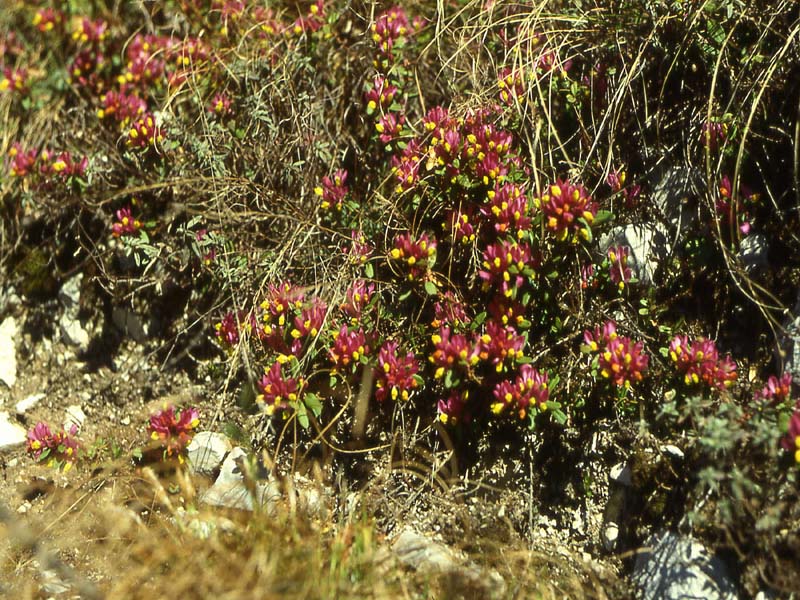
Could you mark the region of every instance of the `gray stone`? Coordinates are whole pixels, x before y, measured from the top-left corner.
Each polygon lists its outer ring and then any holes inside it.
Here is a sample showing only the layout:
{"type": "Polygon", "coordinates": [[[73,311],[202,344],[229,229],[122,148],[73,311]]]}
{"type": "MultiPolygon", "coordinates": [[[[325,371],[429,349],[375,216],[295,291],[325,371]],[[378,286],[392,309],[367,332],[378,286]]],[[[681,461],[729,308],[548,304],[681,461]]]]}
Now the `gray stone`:
{"type": "Polygon", "coordinates": [[[15,408],[15,412],[20,415],[24,415],[28,411],[36,406],[40,401],[46,397],[46,393],[39,393],[31,395],[16,403],[15,408]]]}
{"type": "Polygon", "coordinates": [[[79,351],[84,352],[89,348],[90,337],[88,332],[75,313],[69,310],[65,310],[59,321],[61,336],[64,343],[71,346],[77,347],[79,351]]]}
{"type": "Polygon", "coordinates": [[[657,225],[642,225],[630,224],[613,228],[599,239],[599,248],[604,255],[611,246],[627,246],[630,250],[628,261],[628,265],[636,279],[645,284],[652,283],[659,264],[669,255],[671,248],[665,228],[657,225]]]}
{"type": "Polygon", "coordinates": [[[117,328],[138,343],[142,343],[146,342],[150,334],[149,327],[142,318],[130,309],[122,307],[115,307],[112,312],[112,320],[117,328]]]}
{"type": "Polygon", "coordinates": [[[748,273],[767,266],[768,264],[768,253],[769,247],[767,239],[763,234],[757,233],[753,233],[741,239],[738,255],[748,273]]]}
{"type": "Polygon", "coordinates": [[[669,532],[660,532],[650,536],[643,549],[637,556],[634,567],[633,580],[638,589],[636,597],[640,600],[683,600],[696,598],[706,600],[736,600],[738,597],[735,586],[728,575],[726,567],[719,558],[713,555],[701,544],[693,539],[669,532]]]}
{"type": "Polygon", "coordinates": [[[27,433],[25,429],[11,419],[10,415],[6,412],[0,412],[0,449],[10,448],[24,444],[27,438],[27,433]]]}
{"type": "Polygon", "coordinates": [[[632,475],[630,467],[625,463],[618,463],[610,468],[609,478],[611,482],[628,487],[632,486],[632,475]]]}
{"type": "Polygon", "coordinates": [[[63,283],[58,293],[58,297],[63,306],[66,310],[77,310],[79,303],[81,286],[84,274],[80,273],[63,283]]]}
{"type": "Polygon", "coordinates": [[[69,432],[73,425],[76,426],[78,431],[82,430],[84,423],[86,419],[86,415],[82,408],[78,405],[71,405],[66,408],[63,426],[65,431],[69,432]]]}
{"type": "Polygon", "coordinates": [[[392,551],[403,564],[425,574],[440,574],[454,576],[456,581],[462,582],[471,588],[470,592],[477,593],[477,588],[484,592],[478,597],[497,598],[505,596],[507,589],[506,582],[497,571],[485,571],[470,561],[466,560],[446,546],[418,533],[409,527],[405,527],[392,544],[392,551]]]}
{"type": "Polygon", "coordinates": [[[683,459],[685,456],[684,452],[681,449],[674,445],[669,444],[667,445],[660,446],[660,450],[664,453],[675,458],[679,459],[683,459]]]}
{"type": "Polygon", "coordinates": [[[194,472],[203,474],[210,475],[218,468],[223,461],[227,453],[232,450],[232,445],[229,440],[224,434],[212,432],[204,431],[196,434],[187,448],[187,455],[190,467],[194,472]]]}
{"type": "Polygon", "coordinates": [[[17,336],[17,328],[15,319],[12,317],[7,317],[0,325],[0,380],[10,388],[16,384],[17,372],[16,349],[15,344],[17,336]]]}
{"type": "Polygon", "coordinates": [[[252,511],[257,506],[268,512],[274,511],[275,505],[281,496],[280,488],[276,482],[272,481],[255,483],[255,494],[250,491],[245,483],[240,464],[247,458],[247,453],[240,447],[235,447],[228,455],[222,464],[219,475],[213,485],[200,497],[200,501],[209,505],[252,511]]]}
{"type": "Polygon", "coordinates": [[[706,188],[705,179],[699,168],[673,164],[661,170],[660,175],[652,185],[652,203],[669,223],[679,231],[683,230],[689,223],[691,216],[686,211],[687,199],[701,196],[706,188]]]}

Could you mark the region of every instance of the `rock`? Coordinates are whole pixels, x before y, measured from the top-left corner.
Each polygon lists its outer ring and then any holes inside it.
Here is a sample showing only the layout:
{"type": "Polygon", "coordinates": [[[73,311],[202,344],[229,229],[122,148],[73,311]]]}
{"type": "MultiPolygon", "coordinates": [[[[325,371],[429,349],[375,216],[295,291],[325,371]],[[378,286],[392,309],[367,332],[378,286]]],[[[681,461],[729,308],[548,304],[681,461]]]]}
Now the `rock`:
{"type": "Polygon", "coordinates": [[[149,328],[142,318],[130,309],[122,307],[114,307],[112,314],[112,320],[118,329],[130,337],[138,343],[142,343],[146,342],[149,336],[149,328]]]}
{"type": "Polygon", "coordinates": [[[218,468],[223,461],[227,453],[231,451],[232,445],[228,438],[224,434],[205,431],[196,434],[187,448],[187,452],[190,469],[194,472],[210,475],[218,468]]]}
{"type": "Polygon", "coordinates": [[[27,438],[27,433],[24,428],[12,420],[7,412],[0,412],[0,449],[11,448],[25,443],[27,438]]]}
{"type": "Polygon", "coordinates": [[[69,432],[74,424],[79,432],[82,428],[86,418],[86,415],[79,405],[70,405],[66,410],[63,425],[65,431],[69,432]]]}
{"type": "Polygon", "coordinates": [[[794,386],[800,385],[800,294],[798,294],[798,298],[793,310],[789,314],[788,318],[783,324],[784,335],[780,339],[775,351],[777,364],[782,367],[777,373],[788,372],[792,375],[794,386]]]}
{"type": "Polygon", "coordinates": [[[701,598],[705,600],[736,600],[738,597],[735,586],[729,577],[725,566],[719,558],[714,556],[701,544],[693,539],[669,532],[659,532],[651,536],[647,541],[645,549],[638,554],[634,565],[633,580],[638,589],[637,600],[680,600],[688,598],[701,598]]]}
{"type": "Polygon", "coordinates": [[[15,344],[17,337],[17,328],[15,319],[12,317],[7,317],[0,325],[0,380],[10,388],[16,384],[17,372],[16,349],[15,344]]]}
{"type": "Polygon", "coordinates": [[[41,587],[44,592],[53,596],[58,596],[67,592],[72,588],[63,580],[55,569],[41,569],[40,573],[41,583],[41,587]]]}
{"type": "Polygon", "coordinates": [[[738,255],[742,262],[746,271],[750,273],[760,268],[768,266],[768,243],[766,237],[760,233],[754,233],[744,237],[741,241],[738,255]]]}
{"type": "Polygon", "coordinates": [[[628,487],[632,486],[632,473],[630,467],[625,463],[618,463],[612,467],[609,474],[609,478],[611,482],[628,487]]]}
{"type": "Polygon", "coordinates": [[[674,445],[668,444],[660,447],[661,452],[670,456],[677,459],[683,459],[685,456],[684,452],[681,449],[674,445]]]}
{"type": "Polygon", "coordinates": [[[678,230],[683,230],[689,223],[690,216],[686,209],[687,199],[701,195],[706,186],[703,174],[698,168],[672,164],[662,171],[660,177],[652,186],[652,202],[666,219],[678,230]]]}
{"type": "Polygon", "coordinates": [[[65,309],[69,311],[73,311],[77,312],[79,305],[81,285],[83,278],[83,273],[80,273],[63,283],[58,293],[58,297],[65,309]]]}
{"type": "Polygon", "coordinates": [[[220,469],[220,473],[215,482],[200,498],[201,502],[210,505],[252,511],[257,504],[264,510],[270,512],[274,510],[276,502],[280,499],[281,493],[277,482],[272,481],[255,483],[255,494],[251,493],[246,484],[241,470],[240,463],[247,458],[247,453],[239,446],[229,452],[220,469]]]}
{"type": "Polygon", "coordinates": [[[403,564],[424,574],[440,574],[453,577],[451,581],[467,588],[477,597],[497,598],[505,596],[507,587],[504,579],[494,570],[487,572],[456,554],[453,550],[418,533],[409,527],[405,527],[392,544],[392,551],[403,564]],[[479,589],[482,593],[476,594],[479,589]]]}
{"type": "Polygon", "coordinates": [[[636,279],[645,284],[651,284],[659,264],[669,255],[670,249],[668,238],[665,228],[655,225],[630,225],[613,227],[609,232],[601,237],[599,243],[600,250],[605,254],[611,246],[626,246],[630,248],[628,263],[636,279]]]}
{"type": "Polygon", "coordinates": [[[37,405],[40,401],[46,397],[46,393],[39,393],[31,395],[16,403],[15,408],[15,412],[19,415],[24,415],[28,411],[37,405]]]}
{"type": "Polygon", "coordinates": [[[602,537],[603,545],[606,550],[610,552],[616,550],[619,540],[619,527],[617,523],[613,522],[607,522],[603,530],[602,537]]]}
{"type": "Polygon", "coordinates": [[[59,322],[62,341],[66,344],[77,347],[80,352],[85,352],[88,348],[90,339],[89,334],[77,316],[70,311],[65,311],[59,322]]]}

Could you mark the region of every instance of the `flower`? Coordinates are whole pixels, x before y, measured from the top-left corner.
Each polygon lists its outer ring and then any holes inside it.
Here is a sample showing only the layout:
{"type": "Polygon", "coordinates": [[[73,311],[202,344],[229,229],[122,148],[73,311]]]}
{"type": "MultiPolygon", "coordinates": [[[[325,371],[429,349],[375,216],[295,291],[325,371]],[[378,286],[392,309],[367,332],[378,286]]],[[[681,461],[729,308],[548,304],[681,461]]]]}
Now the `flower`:
{"type": "Polygon", "coordinates": [[[671,342],[668,349],[669,356],[676,365],[678,371],[684,373],[684,380],[687,385],[697,384],[701,381],[710,386],[719,389],[729,388],[737,378],[736,363],[728,356],[721,358],[714,342],[703,337],[689,343],[688,337],[684,335],[676,335],[671,342]]]}
{"type": "Polygon", "coordinates": [[[505,380],[497,384],[493,391],[494,401],[491,405],[491,409],[494,414],[499,414],[510,408],[515,411],[520,419],[524,419],[528,413],[531,406],[542,411],[546,410],[549,397],[548,381],[550,376],[546,373],[541,373],[529,364],[525,364],[520,367],[518,376],[513,382],[505,380]]]}
{"type": "Polygon", "coordinates": [[[164,138],[162,129],[156,125],[155,119],[152,114],[146,113],[137,119],[130,128],[127,135],[126,144],[131,147],[145,148],[162,142],[164,138]]]}
{"type": "Polygon", "coordinates": [[[413,239],[410,232],[406,232],[395,237],[394,248],[389,252],[392,259],[405,263],[408,268],[408,272],[407,279],[414,280],[431,268],[435,262],[436,258],[436,249],[437,245],[436,240],[423,233],[418,239],[413,239]]]}
{"type": "Polygon", "coordinates": [[[500,234],[516,231],[517,237],[521,239],[525,230],[530,224],[530,219],[528,215],[528,203],[522,187],[514,184],[498,185],[487,193],[488,204],[481,209],[481,213],[493,222],[495,231],[500,234]]]}
{"type": "Polygon", "coordinates": [[[412,391],[417,388],[419,384],[416,376],[419,370],[419,365],[412,352],[407,352],[404,356],[399,350],[397,342],[387,341],[379,350],[375,398],[381,403],[388,397],[395,401],[399,399],[404,401],[408,400],[412,391]]]}
{"type": "Polygon", "coordinates": [[[766,385],[760,392],[756,392],[755,397],[756,400],[768,401],[772,404],[781,404],[790,398],[793,379],[791,372],[785,372],[779,379],[774,375],[770,375],[766,385]]]}
{"type": "Polygon", "coordinates": [[[584,332],[584,343],[583,350],[592,353],[599,353],[598,360],[601,375],[605,378],[612,380],[614,384],[620,387],[629,388],[634,381],[641,381],[649,363],[649,357],[643,351],[643,342],[634,342],[629,338],[618,335],[614,321],[609,320],[601,327],[597,327],[592,331],[588,330],[584,332]]]}
{"type": "Polygon", "coordinates": [[[447,424],[454,425],[460,422],[468,423],[471,419],[471,414],[465,409],[469,398],[469,391],[452,390],[447,397],[439,400],[437,404],[438,415],[441,422],[447,424]]]}
{"type": "Polygon", "coordinates": [[[705,121],[701,130],[701,141],[704,147],[705,147],[712,151],[716,150],[727,140],[728,127],[726,123],[711,120],[713,121],[705,121]]]}
{"type": "Polygon", "coordinates": [[[340,305],[340,308],[347,316],[356,321],[361,319],[364,308],[369,304],[375,291],[375,285],[372,283],[368,283],[364,280],[358,279],[347,289],[345,302],[340,305]]]}
{"type": "Polygon", "coordinates": [[[230,114],[232,109],[232,101],[228,96],[218,91],[213,97],[208,107],[208,112],[209,112],[218,116],[224,116],[230,114]]]}
{"type": "Polygon", "coordinates": [[[369,353],[369,348],[364,331],[360,328],[354,331],[349,331],[346,325],[342,325],[339,331],[334,333],[334,345],[329,351],[330,358],[337,370],[346,368],[352,364],[357,364],[363,357],[369,353]]]}
{"type": "Polygon", "coordinates": [[[584,186],[564,180],[559,180],[554,184],[550,185],[545,193],[538,198],[534,200],[534,204],[543,211],[546,219],[546,226],[555,233],[559,240],[565,240],[571,233],[579,233],[583,238],[588,238],[588,232],[577,220],[583,218],[590,227],[597,212],[597,206],[592,200],[584,186]]]}
{"type": "Polygon", "coordinates": [[[233,348],[238,344],[240,339],[239,330],[237,319],[233,312],[227,312],[220,322],[215,325],[215,336],[221,344],[229,349],[233,348]]]}
{"type": "Polygon", "coordinates": [[[164,448],[165,456],[172,456],[173,453],[177,454],[181,463],[183,462],[182,453],[191,441],[195,430],[199,424],[199,414],[197,408],[185,408],[177,411],[174,406],[165,404],[164,408],[151,415],[147,429],[153,440],[159,440],[164,448]]]}
{"type": "Polygon", "coordinates": [[[142,225],[140,221],[132,217],[131,207],[127,206],[119,209],[116,212],[117,221],[112,226],[112,233],[114,237],[120,237],[124,235],[133,235],[138,232],[142,225]]]}
{"type": "Polygon", "coordinates": [[[73,424],[68,431],[63,430],[53,433],[48,425],[43,422],[39,422],[27,433],[26,448],[33,458],[39,462],[47,461],[47,466],[59,468],[63,467],[67,472],[78,458],[79,452],[79,443],[75,436],[78,431],[77,425],[73,424]]]}
{"type": "Polygon", "coordinates": [[[405,123],[405,119],[404,115],[389,112],[381,116],[375,125],[375,129],[379,135],[379,139],[382,143],[387,144],[401,135],[405,123]]]}
{"type": "Polygon", "coordinates": [[[379,109],[382,111],[388,110],[398,92],[398,88],[390,84],[387,79],[377,74],[372,82],[372,86],[365,92],[364,97],[367,103],[367,113],[370,114],[379,109]]]}
{"type": "Polygon", "coordinates": [[[488,246],[483,253],[482,269],[478,273],[479,278],[483,281],[482,286],[484,292],[494,287],[507,297],[514,297],[517,291],[524,283],[526,278],[534,275],[535,262],[532,257],[530,247],[526,242],[518,243],[514,241],[500,240],[488,246]]]}
{"type": "Polygon", "coordinates": [[[341,211],[344,199],[348,193],[349,189],[346,184],[348,174],[346,170],[341,169],[334,172],[333,177],[324,176],[322,179],[322,185],[315,188],[314,193],[322,198],[321,207],[326,210],[333,207],[338,211],[341,211]]]}
{"type": "Polygon", "coordinates": [[[261,393],[256,398],[256,402],[264,407],[266,414],[271,415],[277,412],[281,412],[289,408],[289,403],[297,402],[306,384],[305,380],[301,377],[297,378],[284,376],[282,370],[283,366],[280,361],[275,361],[256,384],[261,393]]]}
{"type": "Polygon", "coordinates": [[[0,92],[8,90],[16,93],[20,95],[26,94],[29,90],[29,81],[27,69],[22,68],[18,69],[14,69],[10,67],[5,67],[2,71],[2,78],[0,78],[0,92]]]}
{"type": "Polygon", "coordinates": [[[609,269],[609,274],[611,281],[617,285],[620,291],[624,290],[625,284],[630,281],[632,274],[630,267],[628,265],[628,260],[630,248],[626,246],[616,246],[608,249],[609,269]]]}
{"type": "Polygon", "coordinates": [[[791,416],[787,433],[781,441],[782,447],[788,451],[793,452],[793,456],[796,463],[800,464],[800,411],[796,410],[791,416]]]}
{"type": "Polygon", "coordinates": [[[465,335],[451,332],[450,328],[446,326],[441,326],[438,332],[432,335],[431,339],[435,348],[429,357],[429,361],[437,367],[433,377],[440,379],[444,376],[445,372],[449,371],[458,366],[467,368],[479,362],[478,348],[470,343],[465,335]]]}
{"type": "Polygon", "coordinates": [[[510,359],[512,362],[517,358],[522,356],[526,340],[525,336],[521,334],[512,326],[505,326],[495,321],[491,320],[486,323],[485,333],[479,337],[480,346],[479,355],[481,360],[489,361],[498,373],[503,371],[505,361],[510,359]]]}

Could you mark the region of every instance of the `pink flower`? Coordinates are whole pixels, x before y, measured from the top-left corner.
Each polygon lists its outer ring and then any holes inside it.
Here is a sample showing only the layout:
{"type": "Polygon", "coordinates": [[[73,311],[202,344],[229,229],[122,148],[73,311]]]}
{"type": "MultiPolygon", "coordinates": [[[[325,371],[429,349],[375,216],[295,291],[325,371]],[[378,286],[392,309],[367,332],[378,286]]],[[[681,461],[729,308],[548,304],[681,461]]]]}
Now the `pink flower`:
{"type": "Polygon", "coordinates": [[[134,122],[128,132],[126,142],[129,147],[144,148],[159,144],[163,141],[164,137],[163,131],[160,127],[156,125],[155,119],[152,114],[145,114],[134,122]]]}
{"type": "Polygon", "coordinates": [[[218,116],[226,116],[232,112],[232,100],[226,95],[218,91],[213,97],[208,107],[208,112],[215,114],[218,116]]]}
{"type": "Polygon", "coordinates": [[[29,81],[27,69],[22,68],[18,69],[14,69],[10,67],[5,67],[2,71],[2,78],[0,78],[0,93],[7,90],[24,96],[29,90],[29,81]]]}
{"type": "Polygon", "coordinates": [[[351,365],[357,365],[360,360],[369,353],[369,348],[364,331],[360,328],[354,331],[349,331],[346,325],[342,325],[339,331],[334,334],[334,342],[333,346],[329,351],[329,355],[332,363],[337,370],[345,369],[351,365]]]}
{"type": "Polygon", "coordinates": [[[130,206],[119,208],[116,212],[117,221],[112,226],[112,233],[114,237],[119,237],[125,235],[133,235],[138,232],[142,225],[140,221],[133,218],[130,206]]]}
{"type": "Polygon", "coordinates": [[[492,413],[499,414],[508,409],[514,410],[520,419],[525,419],[531,407],[542,411],[546,410],[549,394],[548,383],[549,377],[547,373],[541,373],[529,364],[524,364],[519,368],[519,373],[514,382],[504,381],[497,384],[493,391],[494,401],[491,405],[492,413]]]}
{"type": "Polygon", "coordinates": [[[405,263],[408,269],[407,279],[415,280],[428,271],[436,261],[436,240],[423,233],[418,239],[413,239],[409,231],[395,237],[394,246],[390,253],[392,259],[405,263]]]}
{"type": "Polygon", "coordinates": [[[554,184],[549,186],[544,194],[533,202],[544,212],[547,228],[554,232],[559,240],[564,240],[572,234],[579,234],[584,238],[588,237],[588,233],[578,219],[582,218],[590,227],[597,212],[598,207],[592,200],[587,190],[581,184],[574,184],[565,180],[559,180],[554,184]]]}
{"type": "Polygon", "coordinates": [[[611,380],[619,387],[629,388],[631,384],[642,380],[643,374],[648,368],[649,358],[643,351],[643,342],[634,342],[629,338],[618,335],[615,322],[609,320],[601,327],[597,327],[592,331],[588,330],[584,332],[584,339],[585,345],[582,350],[592,353],[599,353],[598,364],[602,376],[611,380]]]}
{"type": "Polygon", "coordinates": [[[800,464],[800,411],[796,410],[791,416],[790,418],[788,431],[781,441],[782,447],[788,451],[793,452],[794,459],[796,463],[800,464]]]}
{"type": "Polygon", "coordinates": [[[630,248],[626,246],[615,246],[608,249],[609,269],[609,274],[611,281],[617,285],[621,292],[624,288],[626,283],[630,281],[632,274],[630,267],[628,265],[628,260],[630,248]]]}
{"type": "Polygon", "coordinates": [[[341,212],[344,198],[348,195],[349,189],[346,184],[348,174],[346,170],[341,169],[334,172],[333,177],[324,176],[322,179],[322,185],[315,188],[315,194],[322,198],[321,207],[326,210],[332,207],[341,212]]]}
{"type": "Polygon", "coordinates": [[[290,403],[294,403],[298,401],[306,383],[302,377],[285,376],[282,371],[282,365],[280,361],[275,361],[265,373],[257,384],[260,393],[256,398],[256,402],[264,407],[264,411],[269,415],[285,410],[290,407],[290,403]]]}
{"type": "Polygon", "coordinates": [[[411,351],[403,355],[399,351],[397,342],[388,341],[379,350],[375,398],[380,402],[390,398],[395,401],[400,400],[407,401],[412,391],[418,387],[418,381],[416,376],[419,370],[419,365],[411,351]]]}
{"type": "Polygon", "coordinates": [[[69,470],[74,462],[78,459],[79,449],[79,443],[75,437],[78,431],[77,426],[73,424],[68,431],[63,430],[53,433],[47,424],[39,421],[27,434],[26,449],[36,461],[47,461],[47,466],[53,466],[60,469],[63,465],[65,471],[69,470]]]}
{"type": "Polygon", "coordinates": [[[727,124],[716,121],[706,121],[703,125],[701,131],[701,143],[711,151],[715,151],[726,141],[728,129],[727,124]]]}
{"type": "Polygon", "coordinates": [[[38,10],[34,16],[32,23],[40,32],[44,33],[52,31],[53,29],[63,21],[63,14],[50,7],[46,7],[38,10]]]}
{"type": "Polygon", "coordinates": [[[490,362],[498,373],[503,371],[506,361],[512,362],[522,356],[526,340],[524,335],[518,333],[513,326],[505,326],[495,321],[487,321],[485,332],[479,339],[480,345],[479,355],[481,360],[490,362]]]}
{"type": "Polygon", "coordinates": [[[364,96],[367,103],[367,112],[370,114],[378,109],[382,112],[388,110],[398,92],[398,88],[390,84],[387,79],[377,74],[372,82],[372,86],[365,92],[364,96]]]}
{"type": "Polygon", "coordinates": [[[686,336],[676,335],[673,339],[668,349],[669,355],[679,371],[684,373],[684,380],[687,385],[697,384],[701,381],[710,386],[719,389],[729,388],[737,378],[736,363],[728,356],[721,358],[714,342],[703,338],[690,342],[686,336]]]}
{"type": "Polygon", "coordinates": [[[411,140],[399,156],[393,156],[391,160],[392,167],[392,171],[398,182],[396,189],[398,194],[415,186],[419,179],[419,170],[422,163],[422,157],[418,140],[411,140]]]}
{"type": "Polygon", "coordinates": [[[464,303],[458,300],[452,291],[448,290],[443,294],[442,293],[434,304],[434,319],[430,324],[436,328],[442,326],[459,327],[468,324],[470,320],[467,315],[464,303]]]}
{"type": "Polygon", "coordinates": [[[375,285],[360,279],[353,282],[346,292],[346,301],[340,305],[340,309],[350,318],[356,320],[360,320],[364,309],[370,302],[375,291],[375,285]]]}
{"type": "Polygon", "coordinates": [[[498,74],[498,85],[500,101],[508,105],[513,105],[524,95],[524,74],[519,70],[513,70],[509,67],[504,67],[498,74]]]}
{"type": "Polygon", "coordinates": [[[100,19],[92,21],[84,17],[80,23],[76,26],[72,36],[73,40],[77,41],[84,44],[89,44],[96,45],[105,40],[108,34],[108,24],[104,21],[100,19]]]}
{"type": "Polygon", "coordinates": [[[522,287],[527,277],[532,276],[535,265],[529,245],[524,242],[520,243],[502,240],[489,245],[483,253],[482,269],[478,272],[479,279],[483,280],[482,288],[485,292],[494,287],[507,297],[513,297],[518,289],[522,287]]]}
{"type": "Polygon", "coordinates": [[[766,385],[760,392],[756,392],[755,397],[756,400],[768,401],[772,404],[780,404],[790,399],[793,380],[790,372],[786,372],[778,379],[775,375],[770,375],[766,385]]]}
{"type": "Polygon", "coordinates": [[[469,391],[451,390],[448,396],[438,401],[437,406],[440,421],[446,424],[454,425],[460,422],[468,423],[471,419],[471,414],[465,409],[469,398],[469,391]]]}
{"type": "Polygon", "coordinates": [[[380,141],[386,145],[401,135],[405,121],[405,117],[401,114],[393,113],[389,112],[381,116],[375,126],[375,130],[378,132],[380,141]]]}
{"type": "Polygon", "coordinates": [[[233,312],[228,312],[219,323],[215,324],[215,335],[220,343],[229,349],[231,349],[238,345],[240,339],[239,330],[239,325],[236,316],[233,312]]]}
{"type": "Polygon", "coordinates": [[[525,229],[530,226],[530,218],[528,214],[528,202],[523,188],[515,184],[507,184],[503,185],[497,184],[494,189],[487,192],[488,204],[481,209],[481,213],[493,223],[495,231],[500,234],[516,232],[517,236],[521,238],[525,229]]]}
{"type": "Polygon", "coordinates": [[[478,347],[471,344],[465,335],[451,332],[450,327],[442,326],[431,338],[435,348],[429,357],[429,361],[437,367],[434,375],[436,379],[441,379],[447,371],[452,371],[455,367],[468,368],[478,363],[480,357],[478,347]]]}
{"type": "Polygon", "coordinates": [[[199,424],[199,414],[196,408],[185,408],[176,412],[175,406],[165,405],[163,409],[151,415],[147,429],[153,440],[159,440],[164,447],[166,456],[170,456],[174,453],[178,454],[180,462],[183,462],[182,453],[191,441],[195,430],[199,424]]]}
{"type": "Polygon", "coordinates": [[[11,176],[16,177],[24,177],[33,171],[38,157],[38,152],[34,149],[25,151],[19,143],[15,142],[9,151],[10,163],[9,171],[11,176]]]}

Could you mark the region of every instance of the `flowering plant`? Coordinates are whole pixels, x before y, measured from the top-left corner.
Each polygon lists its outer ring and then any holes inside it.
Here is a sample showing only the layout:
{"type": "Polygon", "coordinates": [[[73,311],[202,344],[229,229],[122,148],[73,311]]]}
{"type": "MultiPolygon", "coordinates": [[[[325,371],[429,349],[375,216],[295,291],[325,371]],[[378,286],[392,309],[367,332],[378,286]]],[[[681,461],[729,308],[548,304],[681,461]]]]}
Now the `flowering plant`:
{"type": "Polygon", "coordinates": [[[78,430],[77,425],[73,424],[68,431],[64,430],[53,432],[47,424],[39,421],[27,434],[26,448],[28,452],[37,461],[46,463],[48,467],[63,468],[66,473],[78,459],[80,445],[76,437],[78,430]]]}
{"type": "Polygon", "coordinates": [[[196,408],[186,408],[178,410],[172,405],[165,405],[164,408],[151,415],[147,429],[152,439],[159,441],[164,448],[164,458],[177,454],[179,462],[183,462],[183,452],[194,436],[194,430],[199,426],[199,414],[196,408]]]}

